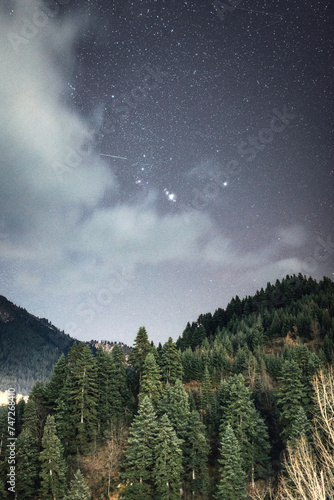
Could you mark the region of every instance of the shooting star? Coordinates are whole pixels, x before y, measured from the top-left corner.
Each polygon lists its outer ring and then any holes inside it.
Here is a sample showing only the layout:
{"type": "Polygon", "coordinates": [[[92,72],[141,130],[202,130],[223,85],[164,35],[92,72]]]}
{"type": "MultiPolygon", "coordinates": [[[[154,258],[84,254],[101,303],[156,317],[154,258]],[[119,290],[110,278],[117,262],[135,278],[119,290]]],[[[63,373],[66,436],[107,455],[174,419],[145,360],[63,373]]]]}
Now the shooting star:
{"type": "Polygon", "coordinates": [[[127,159],[126,157],[118,156],[107,154],[100,154],[100,156],[104,156],[114,158],[122,159],[126,160],[127,159]]]}

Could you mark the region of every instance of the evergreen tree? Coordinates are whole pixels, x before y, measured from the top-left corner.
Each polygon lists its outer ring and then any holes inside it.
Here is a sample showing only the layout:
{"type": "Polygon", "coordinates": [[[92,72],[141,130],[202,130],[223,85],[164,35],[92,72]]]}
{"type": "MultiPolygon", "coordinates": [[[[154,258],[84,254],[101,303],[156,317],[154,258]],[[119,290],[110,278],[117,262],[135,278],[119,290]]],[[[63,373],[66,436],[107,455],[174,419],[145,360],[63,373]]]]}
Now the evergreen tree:
{"type": "Polygon", "coordinates": [[[39,459],[41,463],[41,470],[40,474],[41,484],[41,488],[40,493],[43,500],[58,500],[64,497],[66,487],[65,470],[65,463],[62,454],[62,447],[60,441],[57,436],[55,420],[54,416],[49,415],[47,418],[42,439],[42,445],[43,449],[40,454],[39,459]]]}
{"type": "Polygon", "coordinates": [[[145,327],[140,327],[135,340],[135,344],[130,354],[129,359],[130,363],[139,375],[139,381],[141,381],[143,367],[147,354],[151,351],[151,347],[145,327]]]}
{"type": "Polygon", "coordinates": [[[84,451],[90,441],[94,438],[97,427],[97,403],[98,399],[96,361],[87,345],[82,344],[79,346],[74,345],[71,350],[68,360],[69,371],[62,391],[57,401],[57,423],[59,427],[60,436],[70,453],[84,451]]]}
{"type": "Polygon", "coordinates": [[[152,485],[145,483],[134,483],[129,485],[121,495],[120,498],[122,500],[150,500],[155,498],[152,485]]]}
{"type": "Polygon", "coordinates": [[[17,404],[16,409],[17,416],[16,421],[16,431],[18,435],[21,433],[23,425],[25,413],[26,406],[26,402],[25,399],[22,398],[17,404]]]}
{"type": "MultiPolygon", "coordinates": [[[[5,482],[1,476],[0,477],[0,498],[4,500],[8,498],[8,494],[6,489],[5,486],[5,482]]],[[[0,460],[0,464],[1,466],[1,462],[0,460]]]]}
{"type": "Polygon", "coordinates": [[[181,354],[181,359],[183,371],[183,380],[184,382],[188,382],[193,379],[195,378],[194,375],[194,357],[193,352],[190,347],[187,347],[181,354]]]}
{"type": "Polygon", "coordinates": [[[117,396],[112,389],[113,381],[113,366],[111,355],[105,352],[101,346],[99,346],[96,357],[97,375],[97,387],[98,397],[97,414],[99,431],[102,437],[109,428],[113,412],[114,399],[116,395],[116,402],[119,404],[117,396]]]}
{"type": "Polygon", "coordinates": [[[113,378],[115,386],[115,394],[119,394],[121,396],[117,398],[117,404],[113,403],[113,414],[114,418],[118,418],[131,412],[134,404],[132,395],[128,387],[127,382],[126,365],[126,361],[125,356],[121,347],[116,344],[113,348],[111,355],[113,363],[113,378]]]}
{"type": "Polygon", "coordinates": [[[270,449],[268,433],[264,421],[256,410],[249,390],[245,385],[243,376],[240,374],[234,376],[229,380],[228,384],[223,386],[220,390],[222,395],[223,387],[225,391],[225,399],[222,410],[222,416],[220,428],[221,435],[224,435],[227,425],[231,426],[238,440],[243,460],[243,469],[254,483],[254,477],[263,477],[264,472],[268,470],[269,464],[269,453],[270,449]]]}
{"type": "Polygon", "coordinates": [[[309,438],[310,426],[307,416],[303,408],[300,406],[296,414],[296,417],[291,426],[291,430],[290,434],[289,443],[290,445],[294,445],[301,436],[304,436],[305,440],[309,438]]]}
{"type": "Polygon", "coordinates": [[[262,321],[260,316],[256,322],[254,326],[251,330],[251,346],[253,350],[260,348],[263,346],[265,339],[264,329],[262,325],[262,321]]]}
{"type": "Polygon", "coordinates": [[[22,428],[30,431],[32,435],[36,437],[38,441],[39,447],[42,439],[44,425],[47,417],[48,412],[46,407],[45,388],[41,382],[37,382],[34,386],[30,393],[28,401],[25,407],[24,419],[22,428]]]}
{"type": "Polygon", "coordinates": [[[91,496],[89,488],[86,483],[83,475],[79,468],[75,475],[73,480],[71,482],[70,489],[68,493],[65,498],[65,500],[90,500],[91,496]]]}
{"type": "Polygon", "coordinates": [[[184,441],[186,437],[188,422],[190,411],[188,396],[180,380],[176,380],[175,385],[171,387],[167,384],[164,390],[163,396],[158,405],[158,411],[159,415],[166,413],[178,437],[184,441]]]}
{"type": "Polygon", "coordinates": [[[207,463],[208,461],[209,447],[205,433],[205,425],[201,422],[199,414],[196,410],[192,410],[189,415],[186,438],[184,446],[184,459],[185,479],[191,485],[190,488],[193,495],[197,492],[206,493],[206,485],[208,477],[207,463]]]}
{"type": "Polygon", "coordinates": [[[210,410],[211,403],[212,397],[212,386],[211,379],[207,365],[205,365],[204,373],[202,381],[201,394],[201,409],[205,412],[206,416],[210,410]]]}
{"type": "Polygon", "coordinates": [[[133,483],[138,483],[142,484],[144,482],[148,483],[152,482],[152,473],[154,465],[154,446],[157,433],[157,418],[152,403],[146,395],[139,406],[138,414],[135,416],[130,428],[130,432],[127,446],[125,450],[124,470],[123,477],[133,483]]]}
{"type": "Polygon", "coordinates": [[[166,414],[163,414],[158,425],[156,441],[154,452],[155,456],[155,463],[153,471],[153,476],[157,490],[157,494],[156,498],[160,500],[175,500],[180,498],[180,490],[181,482],[180,478],[182,470],[182,452],[180,448],[181,442],[177,437],[175,432],[166,414]]]}
{"type": "Polygon", "coordinates": [[[281,375],[279,379],[280,384],[279,389],[279,395],[278,404],[281,408],[280,421],[282,430],[281,435],[284,441],[287,441],[290,437],[292,429],[292,425],[295,420],[300,407],[305,404],[306,394],[305,388],[302,382],[302,372],[295,360],[287,360],[282,364],[281,375]]]}
{"type": "Polygon", "coordinates": [[[43,427],[39,425],[38,420],[36,408],[36,404],[32,398],[29,398],[26,405],[25,412],[25,416],[23,424],[23,430],[29,431],[40,443],[42,437],[43,431],[43,427]]]}
{"type": "Polygon", "coordinates": [[[63,387],[67,374],[67,361],[64,354],[62,354],[53,369],[52,375],[45,389],[46,399],[46,405],[49,411],[54,412],[57,406],[56,402],[63,387]]]}
{"type": "Polygon", "coordinates": [[[97,408],[98,414],[99,429],[101,437],[111,430],[111,424],[118,426],[132,406],[132,399],[131,394],[127,386],[126,376],[125,357],[122,348],[116,344],[113,348],[111,354],[104,352],[101,346],[99,347],[96,358],[97,368],[98,400],[98,404],[97,408]]]}
{"type": "Polygon", "coordinates": [[[170,336],[168,340],[164,345],[162,349],[161,355],[161,359],[162,377],[164,382],[171,384],[175,383],[176,379],[182,379],[182,365],[179,353],[176,346],[171,337],[170,336]]]}
{"type": "Polygon", "coordinates": [[[220,481],[217,488],[217,492],[215,496],[216,500],[246,500],[247,496],[246,491],[246,477],[242,467],[243,462],[238,441],[233,431],[232,427],[228,425],[222,437],[220,451],[221,458],[218,460],[221,466],[221,474],[220,481]]]}
{"type": "Polygon", "coordinates": [[[32,435],[30,431],[26,429],[21,432],[16,441],[16,458],[17,462],[16,471],[16,489],[18,498],[28,500],[35,498],[35,495],[38,488],[38,479],[39,469],[38,456],[39,454],[38,441],[36,437],[32,435]]]}
{"type": "Polygon", "coordinates": [[[161,375],[159,367],[156,362],[155,358],[152,352],[147,354],[143,368],[143,373],[141,382],[140,387],[139,397],[138,398],[140,404],[146,395],[149,397],[154,407],[156,406],[162,394],[162,390],[161,375]]]}
{"type": "Polygon", "coordinates": [[[225,332],[222,336],[222,345],[226,351],[229,356],[233,356],[234,352],[233,346],[230,338],[227,332],[225,332]]]}
{"type": "Polygon", "coordinates": [[[240,344],[234,360],[233,366],[232,368],[235,373],[243,373],[245,370],[247,365],[247,361],[250,353],[247,347],[246,346],[242,346],[241,348],[240,344]]]}

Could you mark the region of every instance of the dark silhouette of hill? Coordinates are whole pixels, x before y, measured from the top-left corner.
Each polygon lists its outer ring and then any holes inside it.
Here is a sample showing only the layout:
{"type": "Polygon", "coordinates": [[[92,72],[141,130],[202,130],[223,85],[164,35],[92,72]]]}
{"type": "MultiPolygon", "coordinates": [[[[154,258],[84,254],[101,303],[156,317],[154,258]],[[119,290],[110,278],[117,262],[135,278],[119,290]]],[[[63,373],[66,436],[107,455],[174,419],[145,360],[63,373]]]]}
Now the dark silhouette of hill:
{"type": "MultiPolygon", "coordinates": [[[[0,393],[13,386],[19,394],[27,395],[37,381],[46,382],[50,378],[54,366],[62,353],[67,355],[74,343],[78,341],[61,331],[44,318],[39,318],[31,314],[24,309],[15,305],[4,296],[0,296],[0,393]]],[[[111,352],[113,345],[119,344],[125,355],[129,354],[131,348],[123,343],[91,340],[88,344],[94,353],[100,344],[106,352],[111,352]]]]}
{"type": "Polygon", "coordinates": [[[15,305],[4,297],[0,295],[0,391],[4,391],[11,387],[16,388],[17,393],[28,394],[37,380],[44,382],[49,379],[54,365],[62,353],[67,354],[75,340],[68,335],[58,329],[45,318],[39,318],[29,313],[25,309],[15,305]]]}

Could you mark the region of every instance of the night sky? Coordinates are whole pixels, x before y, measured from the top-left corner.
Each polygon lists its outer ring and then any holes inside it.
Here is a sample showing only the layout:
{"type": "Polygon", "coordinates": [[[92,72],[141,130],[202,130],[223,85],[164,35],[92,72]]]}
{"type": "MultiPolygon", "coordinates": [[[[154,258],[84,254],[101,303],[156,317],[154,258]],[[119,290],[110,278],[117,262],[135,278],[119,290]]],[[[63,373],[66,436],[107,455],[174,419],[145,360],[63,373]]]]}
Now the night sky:
{"type": "Polygon", "coordinates": [[[1,149],[0,210],[0,293],[37,316],[47,318],[60,329],[81,340],[98,339],[122,341],[131,345],[140,326],[144,326],[155,343],[180,336],[188,321],[195,321],[199,314],[225,307],[233,296],[244,297],[288,274],[299,273],[318,279],[334,275],[334,237],[333,230],[334,178],[333,145],[334,3],[326,0],[297,1],[235,0],[231,4],[206,0],[115,0],[75,1],[2,0],[0,10],[0,145],[1,149]]]}

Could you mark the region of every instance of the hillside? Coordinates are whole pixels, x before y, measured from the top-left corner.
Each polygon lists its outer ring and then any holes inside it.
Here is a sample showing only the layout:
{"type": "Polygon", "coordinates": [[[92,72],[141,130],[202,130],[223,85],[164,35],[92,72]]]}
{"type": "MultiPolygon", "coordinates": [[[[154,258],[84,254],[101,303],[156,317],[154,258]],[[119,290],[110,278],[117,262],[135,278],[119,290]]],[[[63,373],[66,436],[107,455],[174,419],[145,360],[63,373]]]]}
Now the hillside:
{"type": "MultiPolygon", "coordinates": [[[[41,436],[51,434],[64,454],[60,464],[68,474],[58,485],[62,492],[68,491],[69,481],[76,475],[78,483],[88,488],[93,499],[119,498],[123,500],[169,498],[178,498],[181,487],[184,499],[210,500],[216,498],[227,500],[304,498],[308,500],[334,498],[333,470],[334,466],[334,282],[326,277],[319,282],[301,275],[293,275],[268,286],[251,297],[233,298],[226,308],[201,315],[186,328],[175,344],[172,339],[157,347],[149,339],[145,327],[140,327],[129,355],[125,355],[124,346],[108,342],[75,343],[67,355],[60,358],[47,385],[36,384],[27,403],[18,403],[18,442],[22,447],[22,460],[32,456],[35,464],[27,476],[17,481],[18,492],[24,492],[30,484],[30,499],[38,500],[49,463],[42,463],[48,443],[41,436]],[[293,468],[305,463],[305,468],[296,471],[304,479],[297,484],[293,468]],[[316,496],[316,483],[322,483],[323,496],[316,496]],[[284,456],[290,457],[288,464],[284,462],[284,456]],[[312,483],[306,474],[313,474],[312,483]],[[26,446],[27,432],[30,440],[26,446]]],[[[6,479],[6,455],[0,456],[0,490],[6,479]]],[[[5,408],[0,409],[0,439],[7,433],[5,408]]]]}
{"type": "MultiPolygon", "coordinates": [[[[45,382],[49,380],[54,366],[61,354],[67,355],[71,347],[77,341],[57,328],[44,318],[39,318],[31,314],[24,309],[15,305],[4,297],[0,295],[0,404],[7,399],[3,393],[10,387],[15,387],[18,395],[27,395],[37,381],[45,382]],[[1,394],[4,396],[1,400],[1,394]]],[[[123,343],[104,341],[91,340],[88,344],[94,353],[100,345],[107,352],[111,352],[115,345],[119,345],[126,356],[132,349],[123,343]]]]}
{"type": "Polygon", "coordinates": [[[0,295],[0,391],[4,391],[10,387],[15,387],[18,394],[28,394],[37,380],[45,382],[50,376],[54,365],[62,353],[67,354],[75,340],[58,329],[45,319],[41,319],[29,313],[24,309],[15,305],[4,297],[0,295]]]}

